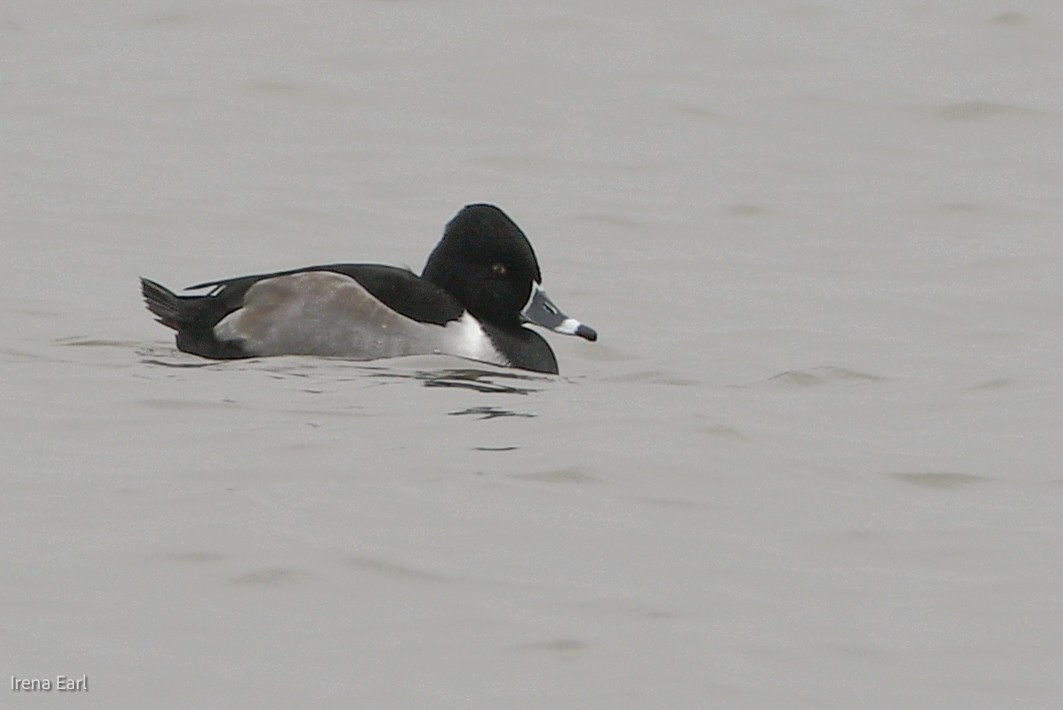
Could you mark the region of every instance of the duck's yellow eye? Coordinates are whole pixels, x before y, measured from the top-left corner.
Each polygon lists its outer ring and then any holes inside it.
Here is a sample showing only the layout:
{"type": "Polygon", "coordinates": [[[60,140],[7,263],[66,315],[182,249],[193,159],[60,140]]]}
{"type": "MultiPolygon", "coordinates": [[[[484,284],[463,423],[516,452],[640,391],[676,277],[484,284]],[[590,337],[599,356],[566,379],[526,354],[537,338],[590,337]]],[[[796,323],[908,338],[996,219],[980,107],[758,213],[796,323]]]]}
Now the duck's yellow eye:
{"type": "Polygon", "coordinates": [[[491,268],[494,273],[501,275],[506,275],[507,271],[506,267],[501,263],[494,263],[491,268]]]}

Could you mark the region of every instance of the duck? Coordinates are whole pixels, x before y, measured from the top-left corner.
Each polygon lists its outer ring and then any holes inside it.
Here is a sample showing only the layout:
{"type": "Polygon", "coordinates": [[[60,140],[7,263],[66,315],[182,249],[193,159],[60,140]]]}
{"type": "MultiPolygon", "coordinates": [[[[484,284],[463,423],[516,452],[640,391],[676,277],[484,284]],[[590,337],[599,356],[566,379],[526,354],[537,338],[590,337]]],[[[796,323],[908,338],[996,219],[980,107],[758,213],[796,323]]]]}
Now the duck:
{"type": "Polygon", "coordinates": [[[525,325],[536,325],[556,333],[597,341],[596,330],[564,314],[545,293],[538,261],[526,234],[497,205],[472,203],[461,209],[449,222],[419,276],[406,268],[374,263],[338,263],[203,282],[183,289],[193,294],[180,295],[150,279],[139,279],[146,306],[158,322],[175,331],[177,349],[205,358],[221,360],[296,355],[368,360],[416,355],[450,355],[499,366],[558,375],[558,360],[546,339],[525,325]]]}

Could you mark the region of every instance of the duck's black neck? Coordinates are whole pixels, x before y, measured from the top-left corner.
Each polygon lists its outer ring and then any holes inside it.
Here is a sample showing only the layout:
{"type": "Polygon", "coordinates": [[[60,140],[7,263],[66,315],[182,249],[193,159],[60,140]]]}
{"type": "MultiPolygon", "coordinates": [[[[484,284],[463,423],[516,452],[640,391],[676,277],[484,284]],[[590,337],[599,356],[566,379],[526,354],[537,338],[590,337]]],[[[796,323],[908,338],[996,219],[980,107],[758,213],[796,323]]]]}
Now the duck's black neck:
{"type": "Polygon", "coordinates": [[[555,355],[546,340],[536,332],[524,327],[504,329],[482,321],[481,326],[501,355],[507,359],[511,367],[550,374],[558,374],[558,365],[555,355]]]}

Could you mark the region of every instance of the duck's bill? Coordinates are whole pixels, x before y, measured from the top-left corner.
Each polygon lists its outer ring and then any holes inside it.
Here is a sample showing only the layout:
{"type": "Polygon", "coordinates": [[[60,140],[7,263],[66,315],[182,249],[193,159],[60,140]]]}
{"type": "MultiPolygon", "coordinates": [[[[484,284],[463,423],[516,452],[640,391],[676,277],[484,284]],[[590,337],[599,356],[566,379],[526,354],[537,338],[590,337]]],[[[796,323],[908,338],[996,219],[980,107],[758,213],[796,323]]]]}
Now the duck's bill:
{"type": "Polygon", "coordinates": [[[594,342],[597,338],[597,334],[594,329],[574,319],[567,316],[556,307],[539,284],[533,282],[531,295],[521,314],[526,321],[559,333],[578,336],[594,342]]]}

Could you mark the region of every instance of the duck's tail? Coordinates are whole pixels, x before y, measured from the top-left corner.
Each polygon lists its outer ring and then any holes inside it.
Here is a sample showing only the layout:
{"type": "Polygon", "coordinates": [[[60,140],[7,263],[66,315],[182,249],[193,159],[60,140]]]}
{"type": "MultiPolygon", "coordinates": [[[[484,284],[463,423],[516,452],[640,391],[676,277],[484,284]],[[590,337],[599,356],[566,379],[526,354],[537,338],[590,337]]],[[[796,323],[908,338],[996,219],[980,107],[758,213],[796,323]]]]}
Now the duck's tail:
{"type": "Polygon", "coordinates": [[[182,325],[183,299],[162,285],[148,279],[140,278],[141,289],[148,310],[155,316],[157,321],[163,325],[178,331],[182,325]]]}

